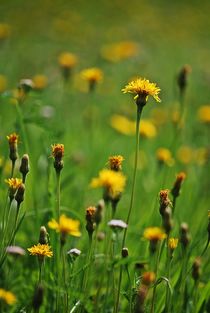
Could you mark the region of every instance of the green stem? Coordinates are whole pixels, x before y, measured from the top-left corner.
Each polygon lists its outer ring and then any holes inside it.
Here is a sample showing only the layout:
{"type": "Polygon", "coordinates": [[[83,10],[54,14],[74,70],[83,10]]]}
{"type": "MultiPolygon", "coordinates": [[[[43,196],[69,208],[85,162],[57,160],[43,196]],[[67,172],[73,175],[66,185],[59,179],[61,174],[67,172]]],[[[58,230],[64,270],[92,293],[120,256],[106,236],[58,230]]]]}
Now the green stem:
{"type": "Polygon", "coordinates": [[[66,268],[65,255],[64,250],[62,245],[62,252],[61,250],[62,255],[62,259],[63,271],[63,280],[65,293],[65,297],[64,302],[65,312],[69,311],[68,310],[68,290],[66,276],[66,268]]]}
{"type": "Polygon", "coordinates": [[[61,178],[60,172],[56,172],[57,186],[57,200],[56,198],[57,206],[57,216],[59,222],[60,214],[60,176],[61,178]]]}
{"type": "MultiPolygon", "coordinates": [[[[162,244],[158,247],[157,256],[155,267],[154,274],[155,272],[155,277],[157,277],[158,269],[159,262],[160,260],[161,250],[162,244]]],[[[154,289],[153,287],[152,301],[150,313],[154,313],[155,300],[156,292],[157,285],[155,283],[154,289]]]]}

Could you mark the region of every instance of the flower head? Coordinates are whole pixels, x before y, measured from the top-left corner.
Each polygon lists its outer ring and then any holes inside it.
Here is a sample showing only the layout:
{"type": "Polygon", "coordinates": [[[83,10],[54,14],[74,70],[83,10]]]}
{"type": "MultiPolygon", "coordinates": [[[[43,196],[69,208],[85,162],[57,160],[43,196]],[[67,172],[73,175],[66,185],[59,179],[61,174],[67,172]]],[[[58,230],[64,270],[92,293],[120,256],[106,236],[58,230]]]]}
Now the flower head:
{"type": "Polygon", "coordinates": [[[9,144],[17,144],[19,141],[19,135],[15,134],[17,133],[13,133],[7,136],[7,137],[9,144]]]}
{"type": "Polygon", "coordinates": [[[22,183],[22,179],[16,178],[10,178],[4,181],[9,185],[9,188],[15,192],[20,187],[22,183]]]}
{"type": "Polygon", "coordinates": [[[69,68],[69,69],[73,68],[76,64],[78,60],[77,56],[71,53],[67,52],[64,52],[60,54],[58,60],[60,66],[65,68],[69,68]]]}
{"type": "Polygon", "coordinates": [[[181,173],[177,174],[175,182],[173,187],[171,191],[171,192],[174,197],[178,197],[180,193],[181,187],[182,184],[186,177],[186,174],[183,172],[179,172],[181,173]]]}
{"type": "Polygon", "coordinates": [[[174,164],[174,160],[173,158],[170,150],[166,148],[164,148],[160,147],[162,148],[157,149],[156,153],[156,157],[157,159],[160,163],[161,164],[165,164],[169,166],[173,166],[174,164]]]}
{"type": "Polygon", "coordinates": [[[37,90],[43,90],[45,87],[46,89],[46,87],[48,83],[48,79],[45,75],[39,74],[37,75],[35,75],[32,80],[33,80],[34,85],[34,89],[37,90]]]}
{"type": "Polygon", "coordinates": [[[33,247],[27,249],[31,255],[37,255],[39,257],[51,257],[53,256],[53,252],[51,251],[51,247],[47,244],[42,244],[38,243],[38,244],[33,246],[33,247]]]}
{"type": "Polygon", "coordinates": [[[119,42],[112,44],[103,46],[101,52],[102,57],[107,60],[111,62],[118,62],[120,61],[136,55],[138,51],[138,47],[136,43],[131,41],[121,41],[123,42],[119,42]]]}
{"type": "Polygon", "coordinates": [[[83,70],[81,73],[81,75],[83,79],[88,81],[91,82],[98,82],[102,80],[103,78],[103,72],[98,68],[90,68],[83,70]]]}
{"type": "Polygon", "coordinates": [[[51,144],[52,150],[52,156],[55,158],[62,158],[64,155],[64,145],[62,144],[53,144],[52,146],[51,144]]]}
{"type": "Polygon", "coordinates": [[[150,83],[149,80],[144,79],[140,78],[135,79],[137,80],[132,81],[122,89],[123,94],[124,93],[133,93],[137,95],[133,98],[136,99],[144,97],[146,100],[147,101],[148,96],[152,96],[157,102],[160,102],[161,101],[158,95],[160,91],[160,88],[155,85],[157,84],[153,83],[150,83]]]}
{"type": "Polygon", "coordinates": [[[124,222],[125,221],[119,220],[114,219],[108,222],[108,226],[109,226],[114,230],[121,230],[127,228],[128,225],[124,222]]]}
{"type": "Polygon", "coordinates": [[[169,249],[173,252],[176,248],[177,248],[179,239],[177,238],[170,238],[168,244],[169,249]]]}
{"type": "Polygon", "coordinates": [[[202,122],[208,124],[210,123],[210,105],[204,105],[200,107],[198,111],[198,119],[202,122]]]}
{"type": "Polygon", "coordinates": [[[122,169],[122,163],[124,160],[123,156],[119,155],[115,155],[117,156],[113,156],[109,157],[108,163],[109,165],[109,167],[111,170],[118,171],[122,169]]]}
{"type": "Polygon", "coordinates": [[[148,286],[152,284],[155,280],[156,276],[154,272],[144,272],[142,278],[142,284],[148,286]]]}
{"type": "Polygon", "coordinates": [[[104,187],[105,191],[110,198],[113,199],[118,196],[119,196],[119,194],[123,192],[125,185],[126,179],[124,175],[120,172],[116,172],[108,169],[104,169],[99,172],[99,176],[97,178],[93,178],[91,182],[91,187],[94,188],[100,187],[104,187]]]}
{"type": "Polygon", "coordinates": [[[17,301],[16,298],[16,297],[12,292],[4,290],[5,289],[0,288],[0,300],[2,300],[8,304],[8,305],[12,305],[17,301]]]}
{"type": "Polygon", "coordinates": [[[63,213],[60,217],[58,222],[54,219],[48,222],[48,226],[52,229],[56,230],[56,232],[60,232],[62,235],[66,235],[68,234],[77,237],[81,236],[81,234],[79,230],[80,223],[78,220],[74,220],[69,218],[64,214],[63,213]]]}
{"type": "Polygon", "coordinates": [[[144,238],[148,239],[150,241],[157,242],[167,237],[166,236],[166,235],[161,228],[157,227],[149,227],[145,229],[144,234],[144,238]]]}

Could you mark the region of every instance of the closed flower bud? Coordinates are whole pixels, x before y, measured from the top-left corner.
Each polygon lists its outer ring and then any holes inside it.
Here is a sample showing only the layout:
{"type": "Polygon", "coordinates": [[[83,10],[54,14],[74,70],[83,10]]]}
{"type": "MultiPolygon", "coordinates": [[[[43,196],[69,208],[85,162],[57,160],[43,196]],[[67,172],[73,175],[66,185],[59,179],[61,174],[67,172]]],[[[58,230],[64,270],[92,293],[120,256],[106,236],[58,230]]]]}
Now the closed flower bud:
{"type": "Polygon", "coordinates": [[[22,182],[19,187],[15,196],[15,199],[17,202],[19,206],[24,200],[25,186],[22,182]]]}
{"type": "Polygon", "coordinates": [[[196,281],[200,278],[200,274],[201,260],[200,258],[196,258],[193,264],[192,269],[192,276],[195,281],[196,281]]]}
{"type": "Polygon", "coordinates": [[[9,145],[10,152],[9,155],[10,159],[14,164],[18,157],[18,148],[19,136],[15,133],[13,133],[7,136],[7,137],[9,145]]]}
{"type": "Polygon", "coordinates": [[[25,182],[26,176],[29,171],[29,158],[28,154],[24,154],[21,160],[21,164],[19,170],[23,177],[23,183],[25,182]]]}
{"type": "Polygon", "coordinates": [[[95,222],[98,226],[101,222],[103,217],[103,212],[105,204],[103,199],[101,199],[98,203],[96,207],[95,218],[95,222]]]}
{"type": "Polygon", "coordinates": [[[186,177],[186,174],[183,172],[179,172],[181,173],[177,174],[175,182],[173,187],[171,191],[171,192],[174,198],[175,196],[175,198],[178,197],[180,194],[181,186],[186,177]]]}
{"type": "Polygon", "coordinates": [[[180,89],[180,93],[183,94],[185,91],[187,84],[187,82],[188,76],[191,71],[191,67],[188,65],[184,65],[181,69],[178,75],[177,81],[179,89],[180,89]]]}
{"type": "Polygon", "coordinates": [[[39,284],[36,288],[35,292],[34,293],[33,301],[32,302],[32,306],[35,312],[38,312],[43,302],[44,292],[44,288],[42,284],[39,284]]]}
{"type": "Polygon", "coordinates": [[[48,244],[48,234],[46,229],[45,226],[41,226],[40,229],[39,243],[42,244],[48,244]]]}
{"type": "Polygon", "coordinates": [[[86,229],[90,237],[92,237],[92,235],[95,229],[95,216],[96,208],[94,207],[88,207],[86,210],[86,229]]]}
{"type": "Polygon", "coordinates": [[[30,79],[21,79],[19,84],[18,87],[20,89],[22,89],[25,94],[29,93],[34,87],[34,84],[32,80],[30,79]]]}
{"type": "Polygon", "coordinates": [[[165,209],[162,219],[163,224],[163,228],[164,228],[166,233],[169,234],[172,229],[173,225],[172,217],[170,216],[172,216],[172,212],[170,207],[169,206],[165,209]]]}
{"type": "Polygon", "coordinates": [[[191,237],[190,239],[189,229],[188,225],[186,223],[182,223],[180,229],[180,243],[182,244],[183,248],[185,248],[189,245],[190,241],[191,237]]]}
{"type": "Polygon", "coordinates": [[[124,258],[128,257],[129,253],[128,252],[128,248],[124,247],[121,252],[122,257],[124,258]]]}

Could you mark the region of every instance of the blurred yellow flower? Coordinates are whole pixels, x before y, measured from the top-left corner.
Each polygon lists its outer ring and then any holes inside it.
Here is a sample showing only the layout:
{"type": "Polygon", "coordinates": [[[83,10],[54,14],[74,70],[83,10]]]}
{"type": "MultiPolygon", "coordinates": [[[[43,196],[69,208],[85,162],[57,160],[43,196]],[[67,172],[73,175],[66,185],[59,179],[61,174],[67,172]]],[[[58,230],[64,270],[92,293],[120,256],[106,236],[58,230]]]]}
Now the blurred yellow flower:
{"type": "Polygon", "coordinates": [[[71,53],[67,52],[64,52],[60,54],[58,58],[59,65],[64,68],[68,68],[70,69],[74,67],[77,63],[78,59],[77,56],[71,53]]]}
{"type": "Polygon", "coordinates": [[[7,79],[4,75],[0,75],[0,93],[4,92],[6,90],[7,86],[7,79]]]}
{"type": "Polygon", "coordinates": [[[157,102],[160,102],[161,101],[158,95],[160,91],[160,89],[161,88],[157,87],[156,83],[150,83],[148,79],[147,81],[145,78],[137,78],[136,80],[132,81],[125,86],[122,90],[123,93],[133,93],[137,95],[133,98],[136,99],[139,97],[145,97],[147,102],[147,100],[148,96],[152,96],[157,102]]]}
{"type": "Polygon", "coordinates": [[[177,248],[179,239],[177,238],[169,238],[168,245],[169,249],[173,251],[174,250],[177,248]]]}
{"type": "Polygon", "coordinates": [[[32,247],[27,249],[31,255],[35,255],[39,257],[51,257],[53,256],[53,252],[51,251],[51,247],[47,244],[42,244],[38,243],[37,245],[32,246],[32,247]]]}
{"type": "Polygon", "coordinates": [[[194,151],[194,155],[195,163],[199,165],[200,166],[204,165],[208,160],[210,156],[210,151],[206,148],[203,147],[199,148],[194,151]]]}
{"type": "Polygon", "coordinates": [[[156,276],[154,272],[144,272],[142,276],[142,284],[148,286],[152,284],[153,283],[154,283],[156,276]]]}
{"type": "Polygon", "coordinates": [[[67,234],[77,237],[81,236],[81,232],[79,230],[80,223],[78,220],[74,220],[70,218],[69,218],[64,214],[63,214],[59,217],[59,221],[58,222],[54,219],[48,222],[48,226],[52,229],[56,230],[56,232],[59,232],[64,235],[68,235],[67,234]]]}
{"type": "Polygon", "coordinates": [[[103,78],[103,73],[100,69],[95,67],[96,68],[91,68],[85,69],[82,71],[81,72],[81,76],[83,79],[88,81],[89,82],[96,82],[94,83],[101,81],[103,78]]]}
{"type": "Polygon", "coordinates": [[[7,303],[5,304],[12,305],[17,301],[16,298],[16,297],[12,292],[4,290],[5,289],[0,288],[0,300],[3,300],[5,302],[7,303]]]}
{"type": "Polygon", "coordinates": [[[9,37],[11,33],[11,30],[10,25],[9,25],[5,23],[0,23],[0,40],[1,40],[5,39],[9,37]]]}
{"type": "Polygon", "coordinates": [[[210,105],[203,105],[205,106],[201,106],[198,111],[198,118],[201,122],[206,123],[210,123],[210,105]]]}
{"type": "Polygon", "coordinates": [[[180,162],[184,164],[188,164],[192,162],[193,162],[194,154],[194,152],[192,148],[188,146],[182,146],[178,149],[177,153],[177,157],[180,162]]]}
{"type": "Polygon", "coordinates": [[[120,172],[113,171],[108,169],[104,169],[99,172],[99,176],[97,178],[93,178],[90,185],[92,188],[103,187],[104,187],[109,197],[113,199],[118,196],[121,192],[123,192],[125,186],[126,180],[125,176],[120,172]]]}
{"type": "Polygon", "coordinates": [[[135,130],[136,126],[135,127],[135,122],[130,120],[127,118],[121,115],[113,115],[110,120],[110,123],[113,128],[119,132],[125,135],[131,135],[135,134],[135,130]]]}
{"type": "Polygon", "coordinates": [[[174,164],[174,160],[171,153],[169,149],[165,148],[161,148],[163,147],[159,148],[158,148],[156,152],[156,157],[158,161],[162,164],[165,164],[169,166],[173,166],[174,164]]]}
{"type": "Polygon", "coordinates": [[[147,138],[151,138],[156,137],[157,133],[157,130],[155,126],[151,121],[146,119],[142,119],[140,123],[140,135],[143,137],[147,138]]]}
{"type": "Polygon", "coordinates": [[[14,191],[15,191],[20,187],[22,183],[22,179],[16,178],[8,178],[10,179],[6,179],[5,181],[9,186],[9,188],[13,190],[14,191]]]}
{"type": "Polygon", "coordinates": [[[156,242],[165,238],[166,238],[166,235],[162,229],[158,227],[149,227],[147,228],[146,228],[143,235],[144,235],[144,238],[150,240],[148,241],[156,242]]]}
{"type": "Polygon", "coordinates": [[[48,83],[48,79],[45,75],[39,74],[37,75],[35,75],[32,79],[32,80],[34,84],[34,89],[37,90],[42,90],[46,88],[48,83]]]}
{"type": "Polygon", "coordinates": [[[101,54],[103,58],[111,62],[118,62],[120,61],[136,55],[137,55],[138,51],[138,47],[137,43],[130,41],[124,41],[120,42],[103,46],[101,50],[101,54]]]}

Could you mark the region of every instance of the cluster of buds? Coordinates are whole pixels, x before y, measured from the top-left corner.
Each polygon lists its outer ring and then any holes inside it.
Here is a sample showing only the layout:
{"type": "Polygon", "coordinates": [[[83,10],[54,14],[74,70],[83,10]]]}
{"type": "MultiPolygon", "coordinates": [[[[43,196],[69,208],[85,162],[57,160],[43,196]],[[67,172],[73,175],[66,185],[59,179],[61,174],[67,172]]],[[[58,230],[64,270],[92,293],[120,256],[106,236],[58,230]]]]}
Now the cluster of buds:
{"type": "Polygon", "coordinates": [[[58,173],[59,174],[63,168],[63,163],[64,149],[64,145],[62,144],[55,144],[51,146],[52,148],[52,155],[54,158],[54,167],[56,171],[56,173],[58,173]]]}
{"type": "Polygon", "coordinates": [[[172,229],[173,225],[172,216],[172,210],[171,208],[172,204],[168,196],[169,192],[169,190],[167,189],[165,190],[161,190],[159,194],[159,199],[160,197],[159,203],[160,201],[160,206],[159,211],[162,217],[162,223],[166,233],[169,234],[172,229]]]}
{"type": "Polygon", "coordinates": [[[185,250],[188,246],[190,242],[191,238],[189,233],[189,229],[188,224],[184,223],[182,223],[180,227],[180,242],[185,250]]]}
{"type": "Polygon", "coordinates": [[[178,75],[177,80],[178,85],[180,92],[181,95],[183,95],[186,89],[188,76],[191,72],[191,67],[188,65],[184,65],[181,69],[178,75]]]}
{"type": "Polygon", "coordinates": [[[96,208],[94,207],[88,207],[86,210],[86,229],[88,233],[90,239],[91,237],[92,239],[92,235],[94,231],[96,226],[95,219],[96,208]]]}

